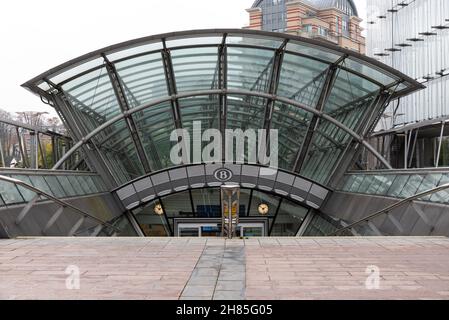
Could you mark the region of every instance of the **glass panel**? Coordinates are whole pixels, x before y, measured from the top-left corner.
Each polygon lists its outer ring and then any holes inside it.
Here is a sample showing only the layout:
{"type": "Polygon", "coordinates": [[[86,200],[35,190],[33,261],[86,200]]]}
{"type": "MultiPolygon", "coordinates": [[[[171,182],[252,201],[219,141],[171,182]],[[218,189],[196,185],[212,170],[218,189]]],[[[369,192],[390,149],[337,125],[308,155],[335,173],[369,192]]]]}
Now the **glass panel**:
{"type": "Polygon", "coordinates": [[[91,192],[92,193],[97,193],[101,192],[97,187],[93,180],[92,176],[82,176],[85,181],[91,192]]]}
{"type": "Polygon", "coordinates": [[[105,184],[103,180],[100,176],[91,176],[91,177],[97,188],[99,192],[103,192],[108,191],[108,189],[105,184]]]}
{"type": "Polygon", "coordinates": [[[150,165],[153,171],[161,170],[162,169],[172,167],[173,165],[170,159],[170,151],[173,144],[170,140],[170,136],[175,127],[172,114],[172,106],[167,102],[149,108],[143,111],[133,115],[134,120],[138,129],[139,135],[145,150],[147,157],[150,161],[150,165]]]}
{"type": "MultiPolygon", "coordinates": [[[[120,109],[112,86],[106,68],[104,67],[79,77],[67,83],[62,86],[68,99],[73,107],[102,123],[112,118],[120,113],[120,109]]],[[[89,128],[94,130],[94,127],[89,128]]]]}
{"type": "MultiPolygon", "coordinates": [[[[257,140],[258,130],[264,127],[264,116],[267,102],[266,99],[254,97],[242,96],[228,96],[227,117],[227,129],[241,129],[245,134],[248,129],[254,129],[256,132],[249,132],[245,139],[244,162],[247,163],[253,163],[255,159],[252,157],[248,157],[250,154],[248,148],[251,144],[253,152],[255,151],[254,147],[257,146],[257,140]]],[[[234,158],[236,157],[237,139],[233,139],[233,143],[232,147],[234,151],[232,154],[234,158]]]]}
{"type": "Polygon", "coordinates": [[[192,208],[190,198],[189,191],[183,192],[168,196],[162,199],[163,206],[170,224],[173,229],[173,218],[190,218],[196,215],[192,212],[192,208]]]}
{"type": "Polygon", "coordinates": [[[220,237],[221,235],[221,227],[220,229],[217,225],[216,227],[212,226],[202,226],[201,229],[201,237],[220,237]]]}
{"type": "MultiPolygon", "coordinates": [[[[33,199],[36,195],[36,193],[26,188],[19,186],[17,186],[25,201],[29,201],[33,199]]],[[[14,175],[13,178],[17,179],[29,184],[29,185],[33,185],[33,184],[30,179],[29,176],[21,175],[14,175]]]]}
{"type": "Polygon", "coordinates": [[[126,90],[128,102],[131,108],[146,104],[155,99],[168,95],[166,80],[161,53],[157,51],[157,53],[150,54],[122,61],[123,62],[116,63],[116,68],[123,84],[125,92],[126,90]]]}
{"type": "Polygon", "coordinates": [[[117,236],[122,237],[133,237],[138,236],[138,235],[129,221],[126,215],[122,215],[110,223],[114,226],[120,230],[117,236]]]}
{"type": "Polygon", "coordinates": [[[135,178],[140,177],[144,173],[140,159],[138,158],[134,143],[125,121],[126,120],[120,120],[104,130],[102,136],[98,135],[93,138],[96,145],[105,156],[105,158],[111,168],[113,168],[112,172],[115,174],[117,179],[122,183],[124,183],[135,178]]]}
{"type": "MultiPolygon", "coordinates": [[[[449,189],[446,189],[431,196],[431,200],[432,202],[449,203],[449,189]]],[[[438,184],[438,186],[449,184],[449,174],[444,174],[438,184]]]]}
{"type": "Polygon", "coordinates": [[[278,130],[279,144],[278,154],[279,158],[279,168],[287,170],[292,170],[298,153],[302,145],[308,129],[312,116],[312,114],[305,112],[303,109],[289,105],[276,102],[271,124],[271,129],[278,130]]]}
{"type": "Polygon", "coordinates": [[[424,178],[423,176],[419,175],[411,175],[407,183],[404,187],[402,191],[399,195],[400,198],[407,198],[413,196],[417,194],[418,187],[419,187],[424,178]]]}
{"type": "Polygon", "coordinates": [[[367,192],[369,188],[373,182],[375,177],[371,175],[367,175],[361,185],[359,189],[358,188],[358,193],[367,193],[367,192]]]}
{"type": "Polygon", "coordinates": [[[280,96],[295,100],[306,106],[314,107],[316,106],[325,80],[326,74],[325,70],[329,67],[328,64],[286,53],[284,56],[280,76],[277,94],[280,96]]]}
{"type": "Polygon", "coordinates": [[[378,176],[376,175],[374,176],[372,181],[371,184],[366,192],[368,194],[376,194],[377,190],[379,189],[381,185],[385,183],[385,178],[384,180],[382,176],[378,176]]]}
{"type": "Polygon", "coordinates": [[[251,191],[250,189],[241,189],[240,192],[240,201],[239,199],[240,204],[239,215],[242,217],[247,216],[248,211],[249,207],[248,208],[249,204],[251,191]]]}
{"type": "Polygon", "coordinates": [[[221,44],[223,40],[223,36],[207,36],[197,35],[193,38],[190,36],[186,38],[180,38],[176,39],[172,38],[167,38],[166,43],[167,48],[171,48],[184,46],[203,45],[217,45],[221,44]]]}
{"type": "Polygon", "coordinates": [[[231,34],[230,33],[226,39],[226,43],[228,44],[235,45],[245,45],[258,46],[276,49],[280,47],[284,41],[277,38],[264,36],[265,37],[259,37],[250,35],[240,36],[236,36],[231,34]]]}
{"type": "MultiPolygon", "coordinates": [[[[249,227],[243,226],[243,237],[261,237],[263,236],[262,229],[263,231],[262,227],[249,227]]],[[[241,229],[237,229],[238,232],[241,229]]]]}
{"type": "Polygon", "coordinates": [[[145,206],[132,211],[135,217],[145,236],[152,237],[164,237],[170,235],[169,231],[164,215],[160,215],[156,214],[154,210],[155,206],[160,203],[156,201],[152,201],[152,202],[145,206]]]}
{"type": "Polygon", "coordinates": [[[393,83],[398,80],[395,76],[386,73],[385,71],[383,72],[378,71],[374,66],[370,66],[365,63],[366,62],[362,63],[353,58],[347,58],[344,62],[345,67],[367,76],[368,77],[387,86],[393,83]]]}
{"type": "Polygon", "coordinates": [[[25,202],[15,185],[12,183],[7,182],[0,180],[0,193],[2,198],[6,205],[7,204],[22,203],[25,202]]]}
{"type": "Polygon", "coordinates": [[[51,77],[50,79],[53,83],[58,84],[70,78],[79,74],[87,71],[96,67],[98,67],[104,64],[104,59],[102,58],[97,58],[90,61],[86,62],[83,63],[59,74],[51,77]]]}
{"type": "Polygon", "coordinates": [[[391,186],[393,182],[396,177],[395,175],[388,175],[384,176],[379,176],[378,179],[379,187],[376,192],[376,194],[381,195],[386,195],[391,186]]]}
{"type": "MultiPolygon", "coordinates": [[[[417,191],[417,194],[433,189],[438,186],[439,183],[443,176],[442,174],[430,174],[426,175],[422,182],[417,191]]],[[[422,198],[422,200],[428,201],[430,200],[432,195],[425,196],[427,197],[422,198]]]]}
{"type": "Polygon", "coordinates": [[[339,69],[337,77],[335,81],[330,95],[326,103],[324,110],[327,113],[331,113],[341,108],[346,107],[355,101],[363,97],[373,93],[379,90],[379,87],[373,83],[365,79],[355,75],[345,70],[339,69]]]}
{"type": "Polygon", "coordinates": [[[182,237],[199,237],[199,230],[201,230],[197,227],[183,227],[179,228],[179,236],[182,237]]]}
{"type": "Polygon", "coordinates": [[[242,89],[261,92],[267,92],[271,73],[273,60],[274,56],[274,52],[270,50],[247,48],[228,48],[228,83],[227,81],[228,88],[242,89]]]}
{"type": "Polygon", "coordinates": [[[359,190],[360,186],[363,181],[365,177],[364,175],[355,175],[354,174],[352,183],[350,187],[347,191],[353,192],[355,193],[359,190]]]}
{"type": "Polygon", "coordinates": [[[315,58],[330,62],[331,63],[335,62],[342,56],[338,53],[330,50],[326,50],[320,46],[319,48],[307,45],[306,44],[294,41],[290,41],[286,46],[286,50],[309,56],[315,58]]]}
{"type": "Polygon", "coordinates": [[[58,198],[62,198],[66,197],[66,195],[56,176],[44,176],[45,179],[47,183],[51,189],[54,195],[58,198]]]}
{"type": "Polygon", "coordinates": [[[344,177],[345,181],[342,188],[340,189],[343,191],[349,191],[356,178],[356,176],[354,175],[348,175],[344,177]]]}
{"type": "Polygon", "coordinates": [[[217,47],[206,47],[202,48],[180,49],[171,51],[172,60],[176,81],[177,91],[179,92],[186,91],[205,90],[219,87],[218,86],[218,75],[217,71],[218,53],[217,47]]]}
{"type": "Polygon", "coordinates": [[[409,179],[409,176],[407,175],[398,175],[394,181],[387,194],[388,196],[397,197],[399,196],[406,184],[409,179]]]}
{"type": "Polygon", "coordinates": [[[77,193],[72,185],[72,183],[68,180],[67,176],[61,176],[63,175],[59,176],[58,175],[58,179],[65,191],[68,196],[76,196],[77,194],[77,193]]]}
{"type": "Polygon", "coordinates": [[[208,189],[199,189],[191,191],[194,207],[197,217],[206,218],[216,218],[221,217],[220,191],[220,190],[216,188],[210,188],[208,189]]]}
{"type": "Polygon", "coordinates": [[[157,40],[157,42],[144,44],[127,49],[118,51],[118,52],[107,54],[108,59],[113,62],[113,61],[128,57],[135,55],[142,54],[148,52],[159,50],[163,49],[163,45],[161,41],[157,40]]]}
{"type": "Polygon", "coordinates": [[[71,175],[66,177],[69,180],[70,184],[73,188],[75,191],[76,195],[84,195],[84,191],[81,186],[78,180],[75,176],[71,175]]]}
{"type": "Polygon", "coordinates": [[[81,176],[75,175],[77,176],[74,176],[78,181],[81,188],[82,188],[83,192],[84,195],[88,195],[93,193],[88,184],[85,178],[87,176],[81,176]]]}
{"type": "Polygon", "coordinates": [[[268,206],[268,213],[262,217],[274,217],[275,214],[279,204],[280,198],[269,194],[254,190],[253,192],[253,196],[251,202],[251,207],[249,213],[250,217],[251,216],[261,217],[261,214],[259,212],[259,207],[262,203],[268,206]]]}
{"type": "Polygon", "coordinates": [[[308,153],[301,171],[301,174],[306,177],[321,183],[326,183],[338,163],[344,152],[348,143],[350,142],[350,135],[327,120],[321,119],[313,137],[308,153]]]}
{"type": "Polygon", "coordinates": [[[274,222],[273,228],[270,236],[289,236],[294,237],[297,233],[305,218],[309,210],[285,199],[284,199],[281,204],[278,214],[274,222]]]}
{"type": "Polygon", "coordinates": [[[201,136],[199,143],[193,135],[193,122],[200,122],[201,126],[201,135],[203,134],[205,130],[212,129],[219,129],[219,107],[218,96],[214,95],[215,96],[207,96],[195,97],[180,99],[179,103],[181,111],[182,124],[183,128],[188,130],[192,142],[190,147],[191,151],[191,163],[195,163],[196,158],[193,153],[193,144],[198,143],[202,146],[201,150],[211,142],[207,141],[202,141],[201,136]]]}
{"type": "Polygon", "coordinates": [[[35,187],[47,193],[56,197],[57,197],[50,188],[44,179],[44,177],[42,176],[37,176],[29,175],[30,179],[34,187],[35,187]]]}
{"type": "Polygon", "coordinates": [[[265,108],[267,103],[266,99],[262,98],[255,97],[241,96],[234,96],[228,95],[227,128],[232,129],[238,128],[244,130],[251,128],[252,129],[258,129],[263,128],[265,108]]]}

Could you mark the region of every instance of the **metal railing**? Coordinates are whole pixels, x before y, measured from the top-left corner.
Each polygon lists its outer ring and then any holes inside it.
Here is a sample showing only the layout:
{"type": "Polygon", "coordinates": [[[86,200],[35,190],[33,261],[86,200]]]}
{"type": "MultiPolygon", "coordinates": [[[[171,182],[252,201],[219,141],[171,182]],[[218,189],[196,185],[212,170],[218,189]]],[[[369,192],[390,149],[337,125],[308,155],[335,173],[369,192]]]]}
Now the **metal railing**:
{"type": "MultiPolygon", "coordinates": [[[[47,193],[42,190],[35,187],[27,183],[20,180],[0,175],[0,180],[14,184],[20,186],[29,190],[36,193],[36,197],[42,196],[54,202],[61,206],[47,224],[46,229],[50,228],[50,224],[53,224],[62,212],[63,208],[70,208],[78,214],[82,215],[83,218],[88,218],[94,220],[102,226],[106,226],[115,230],[116,231],[120,231],[119,229],[106,221],[104,221],[85,211],[65,201],[59,199],[50,194],[47,193]]],[[[73,235],[76,231],[78,230],[74,230],[73,235]]],[[[19,224],[21,220],[20,218],[19,224]]]]}
{"type": "Polygon", "coordinates": [[[360,224],[369,222],[373,219],[384,214],[388,214],[392,211],[409,203],[419,199],[439,192],[444,190],[449,189],[449,184],[445,184],[440,186],[424,192],[415,195],[400,201],[368,216],[355,222],[348,225],[338,230],[327,235],[328,236],[335,236],[339,234],[344,231],[352,229],[356,226],[360,225],[360,224]]]}

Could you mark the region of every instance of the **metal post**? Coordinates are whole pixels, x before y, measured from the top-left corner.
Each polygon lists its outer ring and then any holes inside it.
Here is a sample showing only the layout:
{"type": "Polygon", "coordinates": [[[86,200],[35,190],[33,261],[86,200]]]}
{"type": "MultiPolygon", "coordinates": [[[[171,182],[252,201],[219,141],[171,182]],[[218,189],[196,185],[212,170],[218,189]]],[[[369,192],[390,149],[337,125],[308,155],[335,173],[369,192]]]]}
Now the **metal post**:
{"type": "Polygon", "coordinates": [[[441,153],[443,139],[445,126],[445,121],[443,121],[442,124],[438,149],[437,156],[435,160],[435,167],[438,168],[439,166],[439,161],[441,153]]]}
{"type": "Polygon", "coordinates": [[[21,134],[20,135],[19,128],[17,127],[15,127],[18,140],[19,148],[21,154],[23,166],[25,167],[29,167],[28,165],[28,161],[27,157],[26,150],[24,147],[21,134]]]}
{"type": "Polygon", "coordinates": [[[31,169],[38,169],[39,167],[39,157],[38,152],[39,154],[37,143],[37,134],[39,134],[35,131],[30,131],[30,149],[31,165],[31,169]]]}
{"type": "Polygon", "coordinates": [[[409,132],[405,132],[404,135],[404,168],[407,169],[408,155],[408,137],[409,132]]]}
{"type": "Polygon", "coordinates": [[[413,157],[415,153],[416,149],[417,142],[419,134],[420,128],[418,128],[415,134],[415,136],[411,152],[411,154],[408,166],[410,168],[412,165],[413,157]]]}
{"type": "Polygon", "coordinates": [[[47,155],[45,147],[42,146],[41,140],[38,132],[37,134],[37,142],[40,152],[42,160],[42,163],[45,169],[47,169],[49,168],[47,162],[46,155],[47,155]]]}
{"type": "Polygon", "coordinates": [[[2,164],[2,167],[6,167],[6,166],[3,150],[3,146],[0,138],[0,160],[2,164]]]}
{"type": "Polygon", "coordinates": [[[222,185],[221,188],[222,217],[222,236],[230,239],[236,236],[236,229],[238,225],[239,221],[239,206],[240,190],[240,186],[236,185],[222,185]]]}

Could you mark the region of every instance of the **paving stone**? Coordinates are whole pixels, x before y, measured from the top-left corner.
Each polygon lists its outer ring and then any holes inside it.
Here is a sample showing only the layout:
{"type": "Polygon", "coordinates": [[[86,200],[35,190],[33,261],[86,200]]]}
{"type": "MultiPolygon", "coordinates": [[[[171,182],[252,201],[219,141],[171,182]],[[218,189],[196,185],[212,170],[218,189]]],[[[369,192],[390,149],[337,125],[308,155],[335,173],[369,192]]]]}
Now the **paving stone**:
{"type": "Polygon", "coordinates": [[[436,237],[376,237],[370,238],[352,237],[348,238],[255,238],[240,240],[184,238],[34,238],[7,240],[0,240],[0,299],[196,299],[253,299],[257,300],[276,299],[449,299],[449,239],[436,237]],[[70,290],[66,288],[66,268],[70,265],[78,266],[80,271],[80,290],[70,290]],[[379,290],[368,290],[365,283],[368,276],[367,267],[375,265],[380,269],[379,290]]]}

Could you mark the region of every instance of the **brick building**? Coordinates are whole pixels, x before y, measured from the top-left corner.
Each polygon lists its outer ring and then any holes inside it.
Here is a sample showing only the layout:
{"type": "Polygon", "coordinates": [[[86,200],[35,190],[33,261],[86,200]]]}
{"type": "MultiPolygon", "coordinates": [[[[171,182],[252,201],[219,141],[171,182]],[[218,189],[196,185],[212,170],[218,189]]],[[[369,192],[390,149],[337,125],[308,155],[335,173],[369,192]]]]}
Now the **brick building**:
{"type": "Polygon", "coordinates": [[[362,35],[363,28],[360,26],[362,19],[358,17],[358,12],[353,0],[256,0],[252,7],[247,10],[250,16],[250,20],[248,29],[281,32],[298,35],[303,37],[319,39],[333,43],[345,48],[350,49],[363,54],[365,53],[365,39],[362,35]]]}

